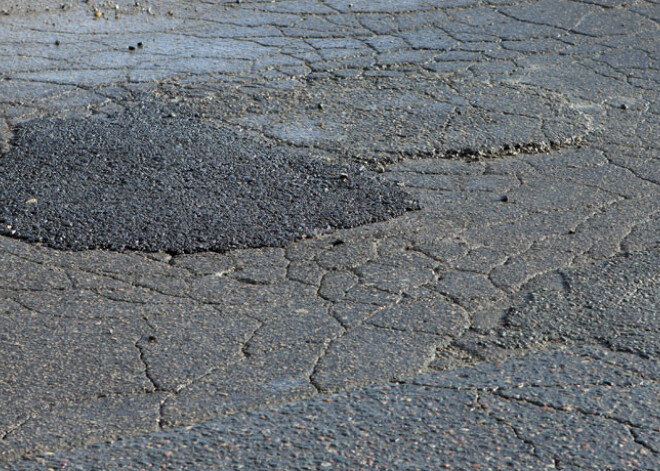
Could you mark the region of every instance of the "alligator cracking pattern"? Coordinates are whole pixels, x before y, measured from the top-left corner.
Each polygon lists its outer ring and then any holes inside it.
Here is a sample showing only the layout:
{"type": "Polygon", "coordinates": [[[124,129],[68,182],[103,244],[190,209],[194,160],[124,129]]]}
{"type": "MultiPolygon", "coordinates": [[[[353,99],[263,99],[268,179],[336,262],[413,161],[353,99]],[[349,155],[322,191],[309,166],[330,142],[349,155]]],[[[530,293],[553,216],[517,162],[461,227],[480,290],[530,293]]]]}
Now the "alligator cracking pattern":
{"type": "Polygon", "coordinates": [[[0,121],[6,147],[14,125],[43,115],[69,117],[110,113],[146,93],[195,105],[202,119],[231,125],[248,135],[308,150],[319,159],[359,162],[400,186],[422,203],[423,209],[396,219],[296,242],[286,247],[174,256],[96,251],[69,253],[0,237],[0,403],[0,456],[5,460],[239,414],[271,404],[340,392],[401,380],[410,388],[444,388],[525,450],[531,462],[570,470],[594,466],[579,451],[591,435],[575,435],[575,429],[605,430],[626,447],[617,456],[604,454],[599,466],[651,470],[659,454],[657,406],[636,417],[622,406],[657,396],[660,334],[660,169],[658,81],[659,17],[657,3],[635,0],[624,3],[550,0],[539,2],[359,2],[305,0],[243,3],[147,2],[137,10],[120,1],[118,10],[76,4],[54,12],[35,1],[10,7],[0,19],[0,121]],[[588,360],[610,365],[614,375],[630,374],[631,381],[599,379],[573,385],[565,371],[552,383],[524,385],[535,370],[509,388],[486,374],[494,361],[541,361],[544,350],[570,348],[580,352],[567,359],[567,370],[588,360]],[[518,417],[539,416],[558,435],[572,438],[560,446],[518,417]]]}

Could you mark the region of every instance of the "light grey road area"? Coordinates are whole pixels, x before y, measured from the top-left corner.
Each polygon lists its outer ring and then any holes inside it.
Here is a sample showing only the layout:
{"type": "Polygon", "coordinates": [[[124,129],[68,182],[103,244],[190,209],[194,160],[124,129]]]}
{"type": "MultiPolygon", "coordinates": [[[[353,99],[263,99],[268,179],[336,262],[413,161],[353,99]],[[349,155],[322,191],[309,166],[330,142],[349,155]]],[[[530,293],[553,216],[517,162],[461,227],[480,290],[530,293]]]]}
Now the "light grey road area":
{"type": "Polygon", "coordinates": [[[653,1],[299,0],[58,2],[0,1],[0,470],[208,469],[413,469],[660,470],[660,4],[653,1]]]}

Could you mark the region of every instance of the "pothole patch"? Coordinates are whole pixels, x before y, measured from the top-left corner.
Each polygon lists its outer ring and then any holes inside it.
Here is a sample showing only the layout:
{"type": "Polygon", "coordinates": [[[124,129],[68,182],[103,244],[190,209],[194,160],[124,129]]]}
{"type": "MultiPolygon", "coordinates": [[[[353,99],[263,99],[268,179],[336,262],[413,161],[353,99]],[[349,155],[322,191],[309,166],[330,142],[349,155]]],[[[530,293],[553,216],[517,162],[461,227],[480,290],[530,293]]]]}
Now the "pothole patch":
{"type": "Polygon", "coordinates": [[[233,130],[214,126],[199,119],[186,107],[168,103],[147,102],[128,107],[115,115],[84,119],[39,119],[24,123],[15,129],[10,148],[0,159],[0,233],[67,250],[95,249],[157,251],[184,253],[268,246],[281,246],[299,238],[388,219],[419,207],[403,190],[356,166],[332,164],[313,159],[294,149],[245,138],[233,130]]]}
{"type": "MultiPolygon", "coordinates": [[[[208,100],[196,100],[196,106],[203,112],[275,140],[304,148],[324,149],[338,160],[351,161],[378,168],[406,159],[442,158],[471,160],[509,156],[519,153],[542,153],[576,145],[596,129],[592,117],[581,111],[579,105],[568,97],[529,85],[496,82],[458,81],[420,76],[335,80],[318,78],[299,85],[275,90],[264,87],[244,87],[239,94],[234,91],[208,92],[208,100]],[[229,104],[226,108],[216,106],[217,101],[229,104]]],[[[177,88],[171,91],[178,95],[182,92],[177,88]]]]}

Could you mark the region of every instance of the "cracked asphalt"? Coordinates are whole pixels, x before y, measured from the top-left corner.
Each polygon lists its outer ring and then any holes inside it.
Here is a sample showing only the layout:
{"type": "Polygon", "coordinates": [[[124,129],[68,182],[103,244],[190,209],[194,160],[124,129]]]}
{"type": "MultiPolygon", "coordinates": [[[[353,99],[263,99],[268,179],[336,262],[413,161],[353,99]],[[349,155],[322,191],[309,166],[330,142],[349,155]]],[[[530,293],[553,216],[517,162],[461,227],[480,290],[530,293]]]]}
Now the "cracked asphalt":
{"type": "Polygon", "coordinates": [[[364,0],[188,1],[48,2],[0,2],[0,220],[0,469],[465,469],[660,470],[660,4],[643,0],[368,1],[364,0]],[[255,158],[259,166],[246,182],[258,188],[239,203],[226,182],[213,194],[213,179],[226,178],[226,164],[246,169],[255,158]],[[89,178],[100,173],[105,186],[128,179],[118,204],[123,218],[114,227],[108,201],[89,178]],[[144,199],[160,180],[171,199],[154,209],[144,199]],[[175,186],[188,166],[200,171],[205,185],[175,186]],[[139,176],[139,157],[153,163],[160,178],[139,176]],[[104,149],[126,148],[113,171],[104,149]],[[258,212],[284,193],[268,221],[258,212]],[[199,213],[188,212],[192,200],[201,202],[199,213]],[[231,202],[238,211],[217,212],[231,202]],[[89,158],[83,166],[70,155],[89,158]]]}

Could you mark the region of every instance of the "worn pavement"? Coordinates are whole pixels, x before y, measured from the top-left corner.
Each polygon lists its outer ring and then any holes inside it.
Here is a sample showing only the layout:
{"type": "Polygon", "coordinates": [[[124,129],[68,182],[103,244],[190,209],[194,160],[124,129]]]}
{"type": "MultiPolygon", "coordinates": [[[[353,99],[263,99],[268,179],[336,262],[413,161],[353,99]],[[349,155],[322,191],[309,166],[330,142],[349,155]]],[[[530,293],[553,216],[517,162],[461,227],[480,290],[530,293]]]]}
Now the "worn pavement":
{"type": "Polygon", "coordinates": [[[0,233],[0,469],[564,469],[660,469],[660,4],[645,0],[377,1],[357,0],[66,2],[0,0],[0,233]]]}

